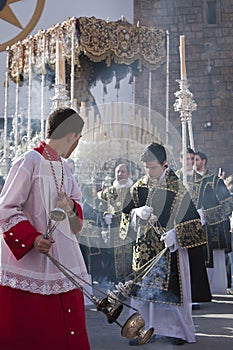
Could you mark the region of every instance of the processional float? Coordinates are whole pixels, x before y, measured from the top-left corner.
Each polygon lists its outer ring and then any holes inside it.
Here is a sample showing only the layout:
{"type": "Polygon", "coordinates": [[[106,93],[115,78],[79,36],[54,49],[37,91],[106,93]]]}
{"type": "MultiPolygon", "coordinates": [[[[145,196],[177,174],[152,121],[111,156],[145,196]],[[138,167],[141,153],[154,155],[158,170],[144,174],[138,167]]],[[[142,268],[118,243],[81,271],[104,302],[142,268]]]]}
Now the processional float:
{"type": "MultiPolygon", "coordinates": [[[[164,136],[158,134],[158,126],[151,119],[151,72],[166,61],[166,52],[165,45],[166,33],[162,30],[128,23],[123,17],[116,22],[112,22],[92,18],[72,18],[47,30],[41,30],[34,36],[19,42],[7,49],[5,81],[5,98],[2,166],[7,173],[8,161],[34,146],[34,142],[44,138],[44,131],[46,104],[46,86],[53,87],[54,94],[50,100],[52,109],[64,106],[70,106],[79,111],[85,121],[85,129],[83,135],[81,147],[87,147],[99,143],[101,149],[102,142],[108,139],[112,142],[114,150],[118,149],[117,155],[122,154],[126,156],[130,151],[129,141],[135,143],[131,154],[136,154],[137,147],[147,144],[153,140],[165,140],[167,128],[161,121],[160,129],[164,136]],[[124,105],[117,103],[107,107],[104,103],[102,109],[96,105],[90,89],[97,81],[101,81],[103,85],[103,103],[108,83],[115,77],[117,92],[120,87],[120,80],[130,73],[130,80],[132,84],[132,96],[133,104],[124,111],[124,105]],[[142,113],[135,105],[135,78],[143,69],[147,69],[149,73],[148,88],[148,106],[149,112],[142,113]],[[32,87],[35,80],[40,83],[40,129],[33,139],[32,114],[32,87]],[[13,131],[9,136],[8,132],[9,108],[9,86],[12,80],[15,84],[15,110],[12,120],[13,131]],[[27,90],[26,105],[22,106],[20,100],[20,90],[23,85],[27,90]],[[22,135],[22,107],[27,110],[25,135],[22,135]],[[120,138],[120,146],[116,142],[120,138]]],[[[139,312],[125,303],[119,298],[121,294],[127,294],[135,281],[131,281],[125,284],[120,283],[116,292],[98,290],[105,295],[102,299],[92,295],[86,287],[90,283],[81,280],[79,276],[75,275],[60,262],[54,259],[51,255],[47,254],[49,258],[65,276],[95,304],[98,310],[105,313],[109,323],[117,323],[121,328],[121,335],[129,339],[138,339],[140,344],[148,343],[153,334],[153,328],[145,330],[145,323],[139,312]],[[118,322],[118,318],[124,305],[135,311],[123,325],[118,322]]],[[[46,239],[51,235],[59,223],[66,215],[61,209],[55,208],[49,215],[49,225],[45,234],[46,239]]],[[[111,158],[112,154],[110,149],[110,153],[105,159],[111,158]]]]}
{"type": "Polygon", "coordinates": [[[131,24],[122,18],[114,22],[93,18],[82,17],[69,19],[46,30],[41,30],[35,35],[13,45],[7,49],[5,81],[5,97],[2,165],[9,158],[11,159],[28,149],[37,141],[44,138],[44,126],[46,117],[51,109],[63,105],[69,105],[80,112],[85,120],[85,128],[82,141],[88,143],[99,142],[99,143],[118,138],[122,140],[123,153],[127,152],[127,137],[140,144],[146,144],[155,139],[160,139],[158,128],[151,120],[151,72],[156,69],[166,61],[166,50],[165,46],[166,36],[165,30],[131,24]],[[142,112],[135,104],[135,86],[137,77],[144,70],[148,70],[148,112],[142,112]],[[124,104],[118,101],[121,80],[128,75],[132,88],[132,99],[131,108],[124,111],[124,104]],[[104,103],[108,85],[114,78],[116,82],[117,102],[109,106],[104,103]],[[101,106],[97,105],[90,89],[101,81],[103,102],[101,106]],[[32,123],[36,114],[40,123],[35,137],[32,123]],[[9,138],[9,122],[11,118],[13,129],[9,138]],[[15,85],[15,94],[8,93],[15,85]],[[22,100],[22,87],[26,97],[22,100]],[[54,92],[48,102],[48,94],[54,92]],[[34,109],[37,102],[39,113],[34,109]],[[37,89],[37,97],[32,100],[37,89]],[[38,85],[33,87],[34,82],[38,85]]]}
{"type": "MultiPolygon", "coordinates": [[[[92,17],[72,18],[47,30],[40,30],[36,35],[19,42],[7,49],[5,81],[5,99],[3,140],[1,162],[1,172],[6,176],[9,160],[29,149],[39,140],[44,138],[44,129],[46,110],[46,87],[51,87],[54,93],[50,100],[49,110],[62,106],[70,106],[79,111],[85,120],[85,130],[80,148],[87,149],[98,143],[102,157],[107,147],[101,148],[103,143],[107,139],[111,140],[110,155],[105,155],[106,159],[111,158],[114,149],[116,156],[124,154],[127,159],[129,154],[138,154],[137,150],[149,143],[156,140],[168,143],[168,70],[167,74],[166,109],[166,118],[165,122],[157,118],[156,123],[152,123],[151,98],[151,72],[167,60],[167,70],[170,59],[166,55],[165,43],[167,38],[167,54],[169,49],[168,32],[150,27],[130,24],[123,18],[115,22],[106,21],[92,17]],[[148,70],[148,107],[145,113],[135,105],[135,86],[136,78],[144,68],[148,70]],[[40,83],[40,127],[36,135],[32,137],[33,132],[32,119],[32,87],[35,80],[40,83]],[[121,80],[129,74],[132,85],[132,104],[124,110],[125,105],[118,103],[118,94],[121,80]],[[9,137],[8,124],[9,118],[9,88],[10,82],[15,82],[15,111],[12,118],[12,130],[9,137]],[[116,80],[117,103],[106,106],[104,102],[108,84],[112,81],[114,76],[116,80]],[[95,85],[97,81],[101,81],[103,85],[103,107],[97,106],[90,88],[95,85]],[[20,100],[20,90],[23,85],[27,90],[26,104],[22,106],[20,100]],[[22,108],[27,109],[25,132],[22,136],[22,108]],[[129,149],[133,143],[133,150],[129,149]]],[[[105,313],[109,323],[117,323],[121,328],[121,335],[129,339],[138,338],[140,344],[147,343],[153,334],[153,328],[145,330],[145,323],[137,309],[123,325],[118,322],[118,318],[124,306],[131,307],[120,300],[120,295],[127,296],[137,281],[144,277],[164,252],[160,255],[154,258],[135,279],[117,284],[117,291],[98,292],[105,294],[103,298],[97,298],[90,293],[81,282],[88,284],[70,271],[61,263],[47,253],[48,257],[64,275],[94,303],[98,310],[105,313]]],[[[192,136],[191,113],[195,108],[184,71],[184,59],[181,64],[181,72],[180,91],[176,93],[177,100],[174,108],[181,113],[182,135],[182,148],[186,150],[186,121],[192,136]]],[[[49,216],[49,225],[44,237],[50,236],[59,223],[67,215],[57,207],[49,216]]],[[[94,164],[94,169],[88,173],[93,173],[98,164],[94,164]]],[[[79,158],[87,152],[80,152],[79,158]]],[[[181,60],[185,56],[181,53],[181,60]]],[[[184,47],[181,43],[181,52],[184,47]]]]}

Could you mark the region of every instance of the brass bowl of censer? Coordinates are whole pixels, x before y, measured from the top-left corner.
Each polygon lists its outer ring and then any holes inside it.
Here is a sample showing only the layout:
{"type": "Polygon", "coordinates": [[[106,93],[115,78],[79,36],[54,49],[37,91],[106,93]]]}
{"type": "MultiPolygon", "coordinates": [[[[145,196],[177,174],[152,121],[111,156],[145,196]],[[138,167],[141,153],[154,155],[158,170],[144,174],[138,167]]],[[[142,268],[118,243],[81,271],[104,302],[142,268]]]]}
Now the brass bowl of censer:
{"type": "Polygon", "coordinates": [[[98,299],[94,297],[93,296],[93,300],[96,305],[98,311],[101,311],[106,314],[108,322],[108,323],[112,324],[111,323],[115,322],[121,313],[123,309],[123,306],[119,301],[115,300],[108,296],[108,297],[102,299],[98,299]]]}
{"type": "Polygon", "coordinates": [[[121,333],[122,337],[124,337],[128,339],[138,339],[139,345],[147,344],[153,335],[154,331],[154,328],[150,328],[149,330],[145,330],[144,328],[145,326],[145,322],[141,315],[137,312],[135,312],[135,313],[131,315],[122,327],[121,333]]]}

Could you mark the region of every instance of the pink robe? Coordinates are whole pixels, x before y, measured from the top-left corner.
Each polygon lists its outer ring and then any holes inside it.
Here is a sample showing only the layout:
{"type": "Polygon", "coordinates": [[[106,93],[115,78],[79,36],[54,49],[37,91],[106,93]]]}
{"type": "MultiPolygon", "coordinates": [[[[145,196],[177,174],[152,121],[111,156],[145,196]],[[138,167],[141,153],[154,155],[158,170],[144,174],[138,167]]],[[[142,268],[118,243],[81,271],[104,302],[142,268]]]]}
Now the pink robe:
{"type": "MultiPolygon", "coordinates": [[[[49,162],[42,154],[43,146],[26,153],[14,163],[7,177],[0,199],[1,256],[0,265],[0,348],[6,350],[39,350],[43,349],[70,350],[90,350],[86,328],[83,295],[82,291],[77,289],[47,257],[46,255],[38,253],[34,248],[33,243],[36,237],[47,230],[48,214],[56,205],[57,193],[49,162]]],[[[84,280],[88,280],[85,264],[75,235],[71,230],[68,217],[57,226],[53,234],[55,242],[50,249],[50,254],[81,278],[76,280],[85,288],[84,280]]],[[[63,161],[64,177],[64,185],[62,190],[66,192],[75,203],[80,222],[82,221],[81,193],[67,163],[63,161]]],[[[53,164],[58,182],[61,183],[61,164],[57,160],[57,154],[47,146],[53,157],[53,164]]]]}

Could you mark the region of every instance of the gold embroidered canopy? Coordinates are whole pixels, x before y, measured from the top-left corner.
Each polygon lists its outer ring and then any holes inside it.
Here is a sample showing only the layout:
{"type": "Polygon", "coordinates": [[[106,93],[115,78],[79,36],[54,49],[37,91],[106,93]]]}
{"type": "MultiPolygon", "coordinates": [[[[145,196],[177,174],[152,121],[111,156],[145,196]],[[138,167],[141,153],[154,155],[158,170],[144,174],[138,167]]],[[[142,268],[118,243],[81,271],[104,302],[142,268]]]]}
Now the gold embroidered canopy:
{"type": "Polygon", "coordinates": [[[66,83],[69,83],[71,66],[72,49],[74,53],[75,77],[85,79],[89,87],[95,84],[97,80],[101,80],[104,84],[108,84],[111,80],[114,74],[118,82],[130,71],[135,75],[145,67],[150,70],[154,70],[165,61],[166,56],[165,43],[165,31],[161,29],[157,29],[153,27],[140,26],[128,23],[123,17],[117,21],[107,21],[93,17],[81,17],[79,18],[72,18],[60,24],[57,24],[47,30],[41,30],[34,36],[29,37],[24,40],[13,45],[7,49],[9,54],[8,69],[9,77],[16,82],[22,82],[28,79],[29,69],[29,64],[32,68],[33,72],[33,77],[40,79],[40,75],[45,75],[46,81],[52,83],[54,82],[56,55],[56,42],[58,38],[62,45],[62,50],[65,63],[65,69],[66,83]]]}

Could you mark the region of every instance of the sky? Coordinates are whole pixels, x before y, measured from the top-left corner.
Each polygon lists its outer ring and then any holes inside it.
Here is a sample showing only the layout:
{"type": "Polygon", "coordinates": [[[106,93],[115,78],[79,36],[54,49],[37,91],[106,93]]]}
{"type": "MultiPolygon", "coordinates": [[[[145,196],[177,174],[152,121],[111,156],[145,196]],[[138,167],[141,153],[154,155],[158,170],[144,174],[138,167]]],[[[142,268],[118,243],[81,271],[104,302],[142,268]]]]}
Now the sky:
{"type": "MultiPolygon", "coordinates": [[[[99,18],[107,20],[108,19],[113,21],[117,20],[123,15],[129,22],[133,23],[133,0],[87,0],[83,1],[79,0],[68,0],[64,1],[50,0],[45,0],[45,5],[43,11],[35,28],[31,31],[30,35],[34,35],[41,29],[47,29],[56,24],[65,21],[71,17],[80,17],[85,16],[89,17],[93,16],[99,18]]],[[[8,0],[9,6],[16,18],[24,28],[27,26],[37,5],[44,1],[38,0],[8,0]]],[[[0,0],[0,44],[4,43],[18,34],[21,30],[16,26],[6,21],[1,18],[1,11],[6,1],[0,0]]],[[[4,115],[4,82],[6,66],[6,52],[0,52],[0,115],[4,115]]],[[[127,79],[121,84],[121,93],[124,98],[130,98],[131,93],[130,93],[127,79]]],[[[100,92],[102,88],[98,86],[92,90],[92,92],[98,103],[101,103],[102,95],[100,92]]],[[[116,93],[113,82],[112,85],[108,87],[108,97],[110,100],[114,98],[116,93]]],[[[131,101],[123,101],[127,103],[131,101]]]]}

